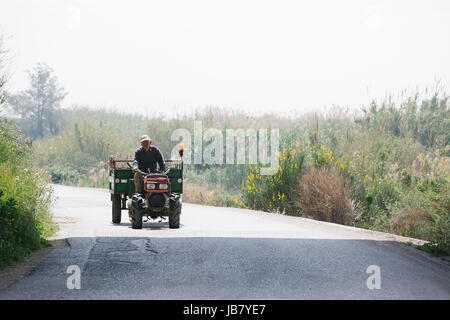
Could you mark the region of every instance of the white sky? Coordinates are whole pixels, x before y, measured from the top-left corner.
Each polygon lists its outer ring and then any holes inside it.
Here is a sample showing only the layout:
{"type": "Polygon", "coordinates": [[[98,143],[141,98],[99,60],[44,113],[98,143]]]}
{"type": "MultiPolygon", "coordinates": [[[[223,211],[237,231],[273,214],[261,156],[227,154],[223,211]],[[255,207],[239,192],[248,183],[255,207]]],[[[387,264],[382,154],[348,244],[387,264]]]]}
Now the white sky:
{"type": "Polygon", "coordinates": [[[397,93],[406,88],[432,86],[438,78],[449,89],[450,79],[450,1],[398,1],[346,1],[222,0],[162,0],[158,1],[64,0],[0,0],[0,31],[15,58],[10,68],[13,72],[9,86],[11,91],[22,90],[29,84],[25,69],[32,69],[37,62],[45,62],[50,65],[69,94],[64,105],[81,104],[97,107],[115,107],[120,110],[149,112],[169,109],[186,110],[209,105],[243,109],[251,112],[270,111],[286,112],[292,110],[303,112],[336,104],[357,108],[366,103],[373,97],[383,96],[387,91],[397,93]]]}

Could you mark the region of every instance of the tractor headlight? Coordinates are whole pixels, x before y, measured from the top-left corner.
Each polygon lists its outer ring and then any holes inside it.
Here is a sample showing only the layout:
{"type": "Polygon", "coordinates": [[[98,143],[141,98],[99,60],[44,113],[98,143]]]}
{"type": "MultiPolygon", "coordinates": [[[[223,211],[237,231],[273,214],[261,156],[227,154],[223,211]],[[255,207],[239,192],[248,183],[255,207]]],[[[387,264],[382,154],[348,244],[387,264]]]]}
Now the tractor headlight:
{"type": "Polygon", "coordinates": [[[155,184],[153,183],[148,183],[147,185],[147,189],[150,190],[154,190],[155,188],[155,184]]]}
{"type": "Polygon", "coordinates": [[[120,183],[120,179],[117,178],[114,180],[116,184],[120,183]]]}
{"type": "Polygon", "coordinates": [[[168,184],[164,184],[166,183],[162,184],[159,184],[159,189],[162,190],[167,190],[168,188],[168,184]]]}

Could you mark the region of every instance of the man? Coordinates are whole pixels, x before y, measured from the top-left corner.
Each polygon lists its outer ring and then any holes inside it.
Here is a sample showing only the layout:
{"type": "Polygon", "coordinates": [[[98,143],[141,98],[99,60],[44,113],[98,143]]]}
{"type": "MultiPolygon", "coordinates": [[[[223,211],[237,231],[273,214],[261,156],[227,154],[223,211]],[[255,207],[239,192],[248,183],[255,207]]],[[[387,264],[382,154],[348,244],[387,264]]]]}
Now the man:
{"type": "Polygon", "coordinates": [[[165,171],[165,163],[162,155],[160,151],[157,147],[151,145],[152,141],[147,134],[140,137],[141,147],[135,151],[135,156],[132,170],[134,174],[135,192],[142,193],[143,181],[143,176],[137,169],[146,173],[150,172],[151,173],[157,172],[157,168],[156,164],[158,163],[161,171],[165,171]]]}

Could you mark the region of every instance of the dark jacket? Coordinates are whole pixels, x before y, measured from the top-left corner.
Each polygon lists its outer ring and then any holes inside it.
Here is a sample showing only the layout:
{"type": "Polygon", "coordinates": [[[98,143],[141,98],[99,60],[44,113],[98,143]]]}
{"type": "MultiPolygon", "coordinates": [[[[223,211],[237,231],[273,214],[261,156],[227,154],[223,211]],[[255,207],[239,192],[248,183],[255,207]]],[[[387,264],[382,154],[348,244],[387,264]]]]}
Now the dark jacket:
{"type": "Polygon", "coordinates": [[[157,167],[156,165],[158,162],[160,170],[165,171],[165,163],[162,155],[159,149],[154,146],[150,146],[150,147],[147,153],[143,147],[138,148],[135,152],[135,156],[133,164],[133,167],[147,173],[149,168],[151,173],[157,172],[157,167]]]}

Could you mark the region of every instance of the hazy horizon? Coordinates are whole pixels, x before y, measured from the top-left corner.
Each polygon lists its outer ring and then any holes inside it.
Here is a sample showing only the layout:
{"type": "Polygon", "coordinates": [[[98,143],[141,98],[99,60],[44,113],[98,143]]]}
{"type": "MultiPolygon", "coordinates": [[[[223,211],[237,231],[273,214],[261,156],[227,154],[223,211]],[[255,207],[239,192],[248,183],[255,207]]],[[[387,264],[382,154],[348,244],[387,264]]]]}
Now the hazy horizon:
{"type": "Polygon", "coordinates": [[[398,94],[403,90],[425,89],[439,81],[448,89],[450,82],[450,1],[319,1],[299,3],[295,1],[129,1],[19,0],[0,2],[0,34],[14,59],[9,68],[12,72],[8,87],[11,92],[23,90],[29,85],[25,70],[32,69],[39,61],[50,65],[68,93],[63,106],[79,105],[114,109],[126,112],[167,112],[172,116],[177,109],[189,113],[200,107],[211,106],[238,109],[251,113],[266,112],[288,113],[292,111],[303,113],[338,105],[356,109],[366,105],[373,98],[380,98],[389,93],[398,94]]]}

